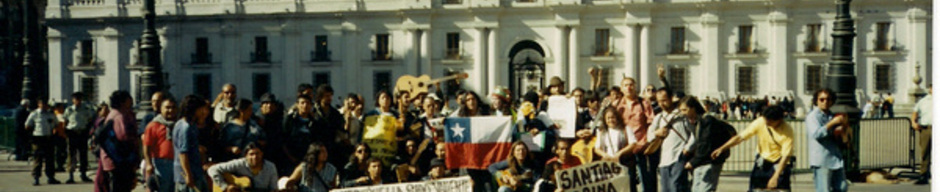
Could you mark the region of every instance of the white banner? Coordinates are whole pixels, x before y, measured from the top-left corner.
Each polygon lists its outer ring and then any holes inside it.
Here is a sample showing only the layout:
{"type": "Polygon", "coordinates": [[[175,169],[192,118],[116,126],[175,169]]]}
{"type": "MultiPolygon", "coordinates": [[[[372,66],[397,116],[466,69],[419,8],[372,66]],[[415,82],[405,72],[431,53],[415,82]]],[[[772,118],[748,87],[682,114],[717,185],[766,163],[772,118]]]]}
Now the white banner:
{"type": "Polygon", "coordinates": [[[547,112],[549,116],[553,123],[559,126],[559,137],[564,138],[574,138],[575,136],[576,121],[577,115],[577,106],[573,98],[568,98],[564,96],[552,96],[548,98],[548,108],[547,112]]]}
{"type": "Polygon", "coordinates": [[[382,185],[358,187],[351,188],[335,189],[330,191],[337,192],[472,192],[472,182],[469,176],[463,176],[463,177],[439,179],[430,181],[414,182],[382,185]]]}
{"type": "Polygon", "coordinates": [[[592,163],[578,166],[556,172],[556,178],[558,182],[558,187],[562,189],[566,192],[605,191],[613,191],[622,192],[629,191],[630,181],[626,173],[627,169],[616,162],[604,161],[599,161],[592,163]]]}

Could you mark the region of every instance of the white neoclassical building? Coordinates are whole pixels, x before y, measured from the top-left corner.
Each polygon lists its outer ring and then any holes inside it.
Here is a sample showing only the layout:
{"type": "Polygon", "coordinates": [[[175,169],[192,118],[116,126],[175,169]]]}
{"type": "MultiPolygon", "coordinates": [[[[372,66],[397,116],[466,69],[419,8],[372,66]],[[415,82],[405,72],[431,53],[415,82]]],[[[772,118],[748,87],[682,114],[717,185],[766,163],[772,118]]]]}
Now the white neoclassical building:
{"type": "MultiPolygon", "coordinates": [[[[807,107],[813,90],[825,84],[826,63],[830,58],[835,5],[831,0],[157,0],[158,29],[163,49],[163,64],[170,89],[176,95],[197,94],[213,97],[224,83],[236,83],[240,97],[255,98],[266,91],[276,93],[280,99],[292,102],[297,84],[333,84],[338,97],[350,92],[362,93],[367,99],[384,86],[393,86],[398,76],[426,74],[439,78],[453,71],[467,72],[470,77],[460,85],[484,94],[496,86],[511,87],[516,94],[529,87],[545,85],[552,76],[560,76],[569,87],[589,87],[590,81],[587,69],[593,67],[604,69],[602,80],[618,85],[623,76],[635,77],[640,85],[658,84],[655,73],[657,63],[667,67],[668,78],[677,88],[694,95],[726,98],[736,96],[795,96],[798,106],[807,107]]],[[[65,99],[72,91],[88,92],[100,101],[111,91],[119,89],[137,92],[137,40],[142,34],[141,0],[49,0],[45,18],[49,27],[50,98],[65,99]]],[[[931,0],[854,0],[852,10],[858,32],[854,49],[859,93],[871,98],[877,92],[892,93],[900,104],[912,102],[906,95],[916,86],[911,80],[916,75],[928,82],[932,79],[931,0]]]]}

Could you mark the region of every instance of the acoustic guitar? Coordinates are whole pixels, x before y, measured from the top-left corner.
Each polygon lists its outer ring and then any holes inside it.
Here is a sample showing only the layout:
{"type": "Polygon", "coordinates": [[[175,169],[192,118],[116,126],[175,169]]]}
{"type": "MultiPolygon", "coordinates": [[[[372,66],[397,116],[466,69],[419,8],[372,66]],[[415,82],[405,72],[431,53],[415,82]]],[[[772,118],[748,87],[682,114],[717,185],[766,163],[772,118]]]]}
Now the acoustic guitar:
{"type": "MultiPolygon", "coordinates": [[[[647,147],[644,152],[645,155],[649,155],[654,153],[661,147],[662,143],[665,138],[661,138],[657,137],[652,141],[648,143],[647,147]]],[[[670,129],[674,130],[672,126],[684,118],[687,118],[683,115],[678,115],[671,119],[665,126],[661,127],[665,129],[670,129]]],[[[647,135],[647,138],[651,136],[655,137],[655,135],[647,135]]],[[[683,138],[683,140],[688,140],[684,138],[683,138]]]]}
{"type": "MultiPolygon", "coordinates": [[[[249,191],[247,190],[251,188],[251,181],[250,177],[244,176],[236,176],[229,174],[223,174],[223,179],[226,180],[222,182],[228,181],[236,186],[236,188],[241,189],[241,191],[249,191]]],[[[213,185],[212,190],[214,192],[226,192],[225,189],[219,187],[221,186],[217,185],[213,185]]]]}
{"type": "Polygon", "coordinates": [[[518,181],[518,182],[522,182],[522,180],[527,178],[531,178],[531,172],[527,172],[523,174],[521,174],[515,175],[511,173],[510,168],[507,168],[496,173],[495,178],[499,187],[508,187],[512,189],[513,191],[517,190],[517,187],[523,185],[520,183],[515,186],[511,185],[508,181],[504,181],[502,178],[505,176],[511,177],[518,181]]]}
{"type": "Polygon", "coordinates": [[[468,73],[461,73],[441,78],[435,79],[430,79],[430,76],[426,75],[422,75],[419,77],[408,75],[401,76],[396,82],[395,91],[399,93],[409,93],[408,100],[412,100],[416,98],[421,94],[427,94],[429,86],[439,82],[450,80],[454,80],[465,79],[468,77],[468,73]]]}

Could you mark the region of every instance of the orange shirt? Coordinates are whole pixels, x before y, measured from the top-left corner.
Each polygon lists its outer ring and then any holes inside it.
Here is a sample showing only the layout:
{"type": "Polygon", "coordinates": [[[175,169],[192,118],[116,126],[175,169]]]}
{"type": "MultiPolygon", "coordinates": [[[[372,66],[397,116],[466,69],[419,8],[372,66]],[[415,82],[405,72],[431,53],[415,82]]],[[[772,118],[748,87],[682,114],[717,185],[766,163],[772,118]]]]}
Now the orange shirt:
{"type": "Polygon", "coordinates": [[[617,107],[618,110],[622,113],[624,124],[633,132],[637,142],[637,146],[634,150],[634,152],[641,152],[645,150],[647,128],[652,122],[654,115],[650,102],[637,97],[635,102],[631,102],[627,101],[627,98],[623,98],[617,107]]]}
{"type": "Polygon", "coordinates": [[[152,158],[167,159],[174,159],[174,150],[173,145],[171,140],[167,140],[167,126],[163,124],[156,121],[151,121],[147,126],[144,133],[143,138],[143,145],[151,148],[148,155],[152,158]]]}

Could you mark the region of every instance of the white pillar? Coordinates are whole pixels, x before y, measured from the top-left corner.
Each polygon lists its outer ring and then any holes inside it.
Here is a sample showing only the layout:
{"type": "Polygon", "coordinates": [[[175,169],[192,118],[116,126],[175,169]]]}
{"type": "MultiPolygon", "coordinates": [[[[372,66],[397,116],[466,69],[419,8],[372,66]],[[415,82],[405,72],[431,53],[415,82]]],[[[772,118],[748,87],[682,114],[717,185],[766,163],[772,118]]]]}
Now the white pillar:
{"type": "Polygon", "coordinates": [[[403,31],[405,35],[406,39],[409,52],[404,55],[403,64],[405,65],[405,69],[401,74],[419,76],[421,75],[419,71],[417,71],[419,67],[417,66],[419,62],[418,61],[420,54],[419,55],[420,49],[419,51],[420,38],[417,29],[407,29],[403,31]]]}
{"type": "MultiPolygon", "coordinates": [[[[71,47],[63,43],[63,35],[58,31],[54,29],[50,29],[48,32],[48,66],[49,97],[67,99],[66,95],[72,91],[72,87],[78,87],[73,85],[73,82],[77,84],[80,80],[72,77],[72,71],[67,68],[73,64],[69,58],[73,54],[66,54],[71,52],[71,47]]],[[[94,100],[98,98],[90,98],[94,100]]]]}
{"type": "Polygon", "coordinates": [[[701,23],[703,30],[701,37],[702,41],[701,53],[702,61],[699,66],[695,66],[698,70],[689,70],[689,73],[695,73],[695,76],[689,75],[694,78],[689,84],[693,86],[687,88],[687,92],[694,93],[701,93],[704,95],[718,95],[720,88],[719,86],[721,82],[717,75],[721,73],[719,61],[721,53],[719,48],[720,41],[719,26],[720,26],[718,17],[712,14],[706,14],[701,17],[701,23]]]}
{"type": "Polygon", "coordinates": [[[347,85],[352,85],[348,88],[348,91],[361,94],[365,98],[369,98],[370,95],[366,95],[365,90],[370,90],[368,93],[371,93],[371,87],[371,83],[367,84],[363,84],[360,80],[363,79],[363,75],[371,76],[370,72],[361,70],[359,54],[360,46],[358,41],[360,33],[355,30],[343,30],[343,38],[342,47],[345,47],[344,52],[344,58],[342,62],[343,70],[344,71],[347,85]]]}
{"type": "MultiPolygon", "coordinates": [[[[924,10],[917,8],[911,8],[908,12],[908,17],[909,27],[907,36],[910,54],[907,65],[897,65],[900,66],[906,66],[907,69],[899,70],[898,71],[907,70],[911,72],[905,73],[911,76],[901,75],[896,79],[898,85],[908,85],[906,86],[899,86],[898,91],[906,91],[909,89],[900,89],[902,87],[913,87],[912,78],[916,72],[922,79],[921,87],[926,89],[926,85],[930,84],[931,82],[928,74],[931,74],[932,67],[927,67],[933,64],[927,62],[930,56],[927,51],[929,42],[927,36],[928,32],[927,27],[928,23],[927,22],[930,17],[924,10]],[[915,71],[915,65],[920,65],[920,71],[915,71]]],[[[900,98],[907,99],[908,97],[896,94],[895,98],[902,99],[900,98]]]]}
{"type": "MultiPolygon", "coordinates": [[[[93,37],[95,41],[94,48],[94,53],[98,62],[99,66],[105,69],[115,69],[113,70],[104,70],[104,74],[98,79],[99,88],[99,92],[105,96],[117,90],[129,90],[130,80],[126,68],[121,67],[118,50],[127,50],[125,49],[121,49],[118,42],[119,32],[113,28],[108,27],[102,32],[101,36],[93,37]]],[[[57,99],[65,99],[64,97],[62,98],[54,98],[57,99]]],[[[131,96],[136,96],[133,92],[131,96]]]]}
{"type": "Polygon", "coordinates": [[[486,89],[486,80],[487,76],[485,66],[485,55],[486,41],[484,36],[485,30],[484,28],[475,28],[473,35],[473,41],[475,46],[473,56],[473,71],[470,75],[469,79],[471,83],[469,86],[471,90],[474,90],[478,93],[485,93],[489,90],[486,89]]]}
{"type": "Polygon", "coordinates": [[[579,43],[578,32],[579,28],[577,26],[573,26],[569,28],[568,43],[568,73],[566,78],[569,82],[567,84],[567,90],[572,90],[579,85],[579,76],[576,74],[582,73],[579,69],[578,62],[580,58],[579,53],[579,43]]]}
{"type": "Polygon", "coordinates": [[[435,77],[436,72],[433,67],[431,55],[432,53],[429,48],[431,44],[430,44],[429,40],[430,36],[430,29],[425,29],[421,31],[420,42],[421,69],[421,73],[430,75],[435,77]]]}
{"type": "Polygon", "coordinates": [[[568,42],[569,26],[557,26],[557,36],[555,48],[553,67],[554,71],[546,71],[545,84],[546,88],[549,83],[549,81],[552,77],[557,76],[568,82],[570,79],[566,79],[568,59],[568,42]]]}
{"type": "MultiPolygon", "coordinates": [[[[310,51],[312,51],[313,46],[308,46],[312,49],[305,49],[300,44],[302,41],[302,33],[298,30],[291,28],[282,33],[283,37],[280,41],[284,43],[282,47],[285,49],[281,51],[284,55],[283,59],[272,58],[273,62],[281,61],[279,65],[281,70],[280,74],[291,74],[287,76],[283,76],[273,71],[277,68],[272,68],[272,73],[269,75],[271,84],[270,87],[270,91],[276,93],[295,93],[295,87],[301,83],[311,82],[313,78],[300,78],[306,75],[312,75],[309,70],[302,70],[301,66],[310,61],[310,51]],[[292,84],[278,83],[279,82],[294,82],[292,84]]],[[[252,86],[252,83],[248,83],[244,86],[252,86]]],[[[272,55],[276,55],[275,50],[272,50],[272,55]]],[[[245,90],[250,90],[254,88],[248,89],[250,87],[245,87],[245,90]]],[[[275,36],[270,39],[276,38],[275,36]]],[[[335,83],[333,86],[336,87],[335,83]]],[[[251,94],[252,92],[247,93],[251,94]]]]}
{"type": "MultiPolygon", "coordinates": [[[[766,78],[757,78],[758,84],[758,93],[763,89],[764,94],[771,93],[786,92],[791,87],[788,78],[788,74],[794,71],[787,70],[789,65],[789,43],[786,38],[781,37],[788,37],[787,29],[788,17],[785,12],[786,10],[781,9],[773,11],[769,16],[768,20],[771,32],[769,46],[767,48],[770,53],[770,59],[767,70],[772,70],[767,73],[762,73],[759,68],[757,73],[772,74],[769,83],[760,83],[761,80],[769,80],[766,78]],[[760,85],[770,85],[766,88],[761,88],[760,85]]],[[[754,34],[759,35],[759,26],[754,34]]]]}
{"type": "MultiPolygon", "coordinates": [[[[219,68],[221,72],[219,77],[213,77],[211,81],[213,85],[209,85],[210,88],[219,87],[229,80],[237,78],[236,76],[238,67],[235,67],[241,65],[243,58],[248,58],[253,50],[253,47],[246,45],[239,45],[240,38],[241,36],[233,26],[230,26],[222,31],[222,42],[223,46],[221,51],[222,61],[219,68]]],[[[243,85],[242,88],[236,90],[247,90],[243,85]]],[[[210,93],[215,93],[219,90],[211,90],[210,93]]],[[[284,97],[281,99],[289,99],[288,97],[284,97]]],[[[243,93],[239,93],[240,95],[244,95],[243,93]]]]}
{"type": "Polygon", "coordinates": [[[508,87],[508,82],[501,82],[502,78],[500,77],[505,73],[499,73],[509,68],[499,62],[500,54],[501,53],[497,51],[499,46],[497,38],[498,33],[498,29],[490,28],[487,37],[488,44],[487,53],[487,64],[488,64],[487,68],[488,80],[487,79],[488,86],[491,90],[497,86],[501,86],[508,87]]]}
{"type": "Polygon", "coordinates": [[[601,77],[609,79],[611,85],[619,84],[618,80],[622,74],[626,74],[627,76],[631,76],[636,77],[638,70],[638,64],[637,60],[639,56],[637,52],[637,39],[636,30],[640,27],[634,24],[629,24],[624,32],[625,40],[623,48],[624,52],[624,66],[621,73],[610,73],[614,78],[610,79],[610,77],[601,77]]]}
{"type": "MultiPolygon", "coordinates": [[[[638,90],[648,84],[655,81],[650,80],[653,72],[651,69],[650,59],[651,55],[649,50],[651,47],[649,43],[650,41],[650,37],[651,23],[644,23],[640,24],[639,51],[639,61],[637,64],[640,70],[637,74],[638,76],[633,77],[638,81],[634,83],[636,84],[638,90]]],[[[619,86],[620,81],[616,82],[619,86]]]]}

